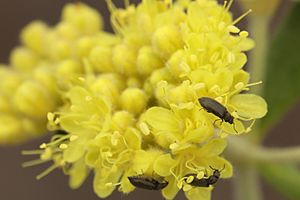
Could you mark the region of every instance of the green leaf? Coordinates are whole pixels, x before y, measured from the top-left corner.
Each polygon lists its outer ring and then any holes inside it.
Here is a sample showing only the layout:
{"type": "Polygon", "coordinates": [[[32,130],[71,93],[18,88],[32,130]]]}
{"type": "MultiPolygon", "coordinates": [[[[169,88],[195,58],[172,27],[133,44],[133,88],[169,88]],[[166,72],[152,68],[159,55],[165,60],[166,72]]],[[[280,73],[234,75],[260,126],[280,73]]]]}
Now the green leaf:
{"type": "Polygon", "coordinates": [[[300,172],[298,168],[297,170],[297,167],[290,165],[261,165],[259,169],[261,173],[261,174],[268,183],[274,187],[274,188],[285,196],[292,200],[299,200],[300,198],[300,172]]]}
{"type": "Polygon", "coordinates": [[[269,52],[267,58],[267,67],[264,92],[265,90],[265,97],[268,104],[268,114],[262,121],[262,128],[265,130],[281,119],[292,106],[296,103],[300,96],[300,25],[300,3],[294,3],[293,7],[283,23],[277,34],[275,36],[269,47],[269,52]]]}

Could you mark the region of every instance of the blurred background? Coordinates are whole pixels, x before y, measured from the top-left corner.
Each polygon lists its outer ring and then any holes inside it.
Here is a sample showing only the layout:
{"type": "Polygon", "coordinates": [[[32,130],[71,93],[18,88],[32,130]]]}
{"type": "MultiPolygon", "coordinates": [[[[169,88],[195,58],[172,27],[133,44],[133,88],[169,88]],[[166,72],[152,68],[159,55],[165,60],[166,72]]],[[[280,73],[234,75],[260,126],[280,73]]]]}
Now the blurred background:
{"type": "MultiPolygon", "coordinates": [[[[0,199],[5,200],[50,200],[54,199],[58,200],[67,199],[77,200],[86,199],[93,200],[99,199],[94,193],[92,187],[92,177],[89,178],[80,189],[73,191],[68,187],[68,178],[58,169],[38,182],[34,177],[47,166],[44,165],[23,169],[21,163],[31,158],[25,157],[20,154],[21,150],[32,149],[36,149],[43,141],[47,141],[50,138],[41,138],[17,147],[0,147],[0,156],[1,160],[0,171],[0,199]]],[[[14,0],[0,0],[0,26],[2,27],[0,33],[0,63],[7,63],[9,58],[9,54],[13,47],[17,46],[19,42],[18,36],[20,31],[26,24],[35,19],[40,19],[50,24],[54,24],[59,20],[62,7],[68,2],[73,2],[75,1],[47,0],[28,0],[24,1],[14,0]]],[[[300,125],[299,120],[300,104],[289,111],[286,115],[285,119],[283,120],[273,128],[264,141],[265,146],[274,146],[281,147],[293,145],[299,145],[300,137],[299,133],[300,125]]],[[[116,199],[163,199],[159,192],[145,191],[138,190],[128,195],[124,195],[120,193],[116,192],[107,199],[111,200],[116,199]]],[[[228,200],[232,199],[231,184],[231,180],[220,180],[216,185],[213,195],[213,200],[225,199],[228,200]]],[[[290,2],[287,0],[283,0],[270,25],[270,36],[274,33],[289,8],[290,2]]],[[[92,6],[100,11],[104,18],[106,30],[110,31],[109,16],[104,0],[84,0],[83,2],[92,6]]],[[[264,194],[266,200],[285,200],[286,198],[282,196],[262,181],[262,185],[264,194]]],[[[233,14],[236,17],[242,14],[238,4],[238,0],[235,0],[232,10],[233,14]]],[[[247,25],[247,20],[243,20],[238,26],[244,29],[247,25]]],[[[176,199],[185,199],[184,194],[179,194],[176,199]]],[[[131,2],[138,2],[138,0],[131,0],[131,2]]],[[[119,0],[115,3],[122,2],[119,0]]]]}

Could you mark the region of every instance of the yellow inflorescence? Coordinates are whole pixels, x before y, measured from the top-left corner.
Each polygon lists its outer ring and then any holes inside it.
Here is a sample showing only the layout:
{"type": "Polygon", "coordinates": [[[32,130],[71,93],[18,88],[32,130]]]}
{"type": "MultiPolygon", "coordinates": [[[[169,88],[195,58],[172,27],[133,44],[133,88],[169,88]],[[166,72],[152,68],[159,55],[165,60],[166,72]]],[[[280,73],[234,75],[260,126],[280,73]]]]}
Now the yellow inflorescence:
{"type": "Polygon", "coordinates": [[[214,169],[221,170],[221,178],[228,178],[232,176],[232,165],[220,155],[226,147],[226,136],[242,134],[250,131],[255,120],[264,116],[267,111],[267,105],[262,98],[254,94],[244,93],[257,83],[249,83],[249,74],[242,69],[247,61],[245,52],[253,48],[254,42],[248,38],[248,33],[239,29],[236,24],[240,19],[234,20],[228,10],[232,1],[221,6],[214,0],[183,0],[173,1],[143,0],[139,5],[131,5],[127,0],[124,8],[117,8],[111,0],[106,0],[111,14],[111,20],[115,35],[101,31],[102,23],[101,18],[96,11],[80,3],[67,5],[63,10],[62,19],[55,27],[49,27],[41,22],[33,22],[22,31],[21,37],[23,45],[14,50],[11,56],[12,69],[1,67],[0,76],[2,77],[0,102],[2,128],[0,132],[0,142],[11,142],[29,134],[40,133],[47,129],[55,133],[50,142],[40,145],[41,150],[23,152],[29,154],[40,154],[40,159],[26,163],[25,166],[53,160],[53,165],[37,177],[42,177],[57,167],[62,168],[70,177],[70,186],[78,189],[90,172],[94,173],[94,190],[99,197],[104,198],[110,195],[117,186],[122,193],[128,193],[136,188],[129,182],[128,177],[139,175],[162,178],[169,183],[161,192],[166,199],[173,199],[181,188],[189,199],[209,199],[213,186],[205,187],[195,187],[190,184],[196,176],[199,180],[213,175],[214,169]],[[208,97],[222,104],[234,118],[234,123],[221,122],[218,117],[202,108],[197,99],[208,97]]]}

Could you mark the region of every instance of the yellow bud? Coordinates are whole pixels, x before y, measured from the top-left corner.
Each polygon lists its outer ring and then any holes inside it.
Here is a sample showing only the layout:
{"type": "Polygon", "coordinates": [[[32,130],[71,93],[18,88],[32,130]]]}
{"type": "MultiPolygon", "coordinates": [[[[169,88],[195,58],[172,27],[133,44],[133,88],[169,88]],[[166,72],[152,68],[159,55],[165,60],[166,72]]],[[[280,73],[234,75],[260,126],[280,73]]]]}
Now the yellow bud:
{"type": "Polygon", "coordinates": [[[70,40],[74,40],[79,37],[80,34],[78,30],[71,24],[65,22],[61,22],[57,24],[54,30],[58,37],[63,39],[70,40]]]}
{"type": "Polygon", "coordinates": [[[183,48],[183,43],[180,31],[179,31],[178,27],[169,25],[171,26],[164,26],[156,30],[154,34],[152,39],[152,43],[155,53],[159,54],[160,56],[165,58],[168,59],[173,53],[179,49],[183,48]]]}
{"type": "Polygon", "coordinates": [[[152,73],[155,69],[163,67],[163,63],[162,61],[153,51],[150,46],[146,46],[142,48],[139,51],[137,59],[137,70],[140,75],[148,76],[148,75],[152,73]]]}
{"type": "Polygon", "coordinates": [[[180,85],[176,87],[172,88],[168,91],[168,97],[170,102],[173,103],[177,104],[190,102],[194,102],[194,101],[196,98],[196,96],[194,92],[194,89],[191,87],[190,86],[188,81],[185,81],[180,85]]]}
{"type": "Polygon", "coordinates": [[[75,47],[75,54],[80,58],[84,58],[88,56],[91,50],[94,46],[94,43],[93,38],[89,37],[82,37],[84,38],[80,38],[77,42],[76,40],[75,47]]]}
{"type": "Polygon", "coordinates": [[[125,81],[122,76],[116,73],[104,73],[100,75],[99,74],[99,78],[106,79],[112,82],[118,89],[120,91],[124,90],[126,86],[125,83],[125,81]]]}
{"type": "Polygon", "coordinates": [[[183,64],[185,54],[184,50],[179,50],[172,54],[172,55],[168,61],[166,65],[172,75],[178,79],[182,74],[186,74],[189,70],[189,68],[185,67],[184,62],[183,64]]]}
{"type": "Polygon", "coordinates": [[[33,21],[22,30],[21,35],[21,40],[23,44],[32,50],[39,54],[44,54],[45,52],[45,48],[47,48],[46,44],[46,38],[45,36],[49,30],[48,29],[47,25],[43,22],[39,21],[33,21]]]}
{"type": "Polygon", "coordinates": [[[108,46],[97,46],[92,49],[88,57],[93,67],[96,72],[110,72],[114,70],[113,66],[112,57],[112,48],[108,46]]]}
{"type": "Polygon", "coordinates": [[[158,82],[162,81],[162,80],[166,81],[170,83],[170,82],[174,82],[174,79],[170,72],[167,68],[160,68],[162,69],[158,69],[153,72],[150,77],[150,82],[153,88],[155,88],[158,82]]]}
{"type": "Polygon", "coordinates": [[[1,67],[0,70],[0,80],[1,78],[0,85],[0,90],[3,95],[9,97],[9,98],[11,97],[22,82],[23,80],[20,73],[18,73],[7,67],[1,67]]]}
{"type": "Polygon", "coordinates": [[[106,78],[108,77],[99,76],[93,83],[91,86],[91,89],[94,93],[103,95],[109,99],[113,106],[118,107],[119,101],[119,97],[120,93],[119,89],[113,80],[106,78]]]}
{"type": "Polygon", "coordinates": [[[74,60],[70,59],[69,59],[61,62],[57,65],[56,70],[57,77],[60,79],[66,79],[76,76],[74,77],[80,76],[83,72],[83,66],[78,62],[74,60]]]}
{"type": "Polygon", "coordinates": [[[139,114],[140,113],[146,108],[147,104],[147,100],[148,100],[147,96],[143,90],[136,88],[126,88],[122,93],[120,97],[121,103],[121,105],[123,109],[135,114],[139,114]]]}
{"type": "Polygon", "coordinates": [[[18,88],[14,95],[13,99],[13,103],[18,110],[24,114],[31,117],[40,118],[46,118],[48,112],[54,109],[55,105],[55,103],[53,99],[41,84],[35,81],[26,81],[18,88]]]}
{"type": "Polygon", "coordinates": [[[127,87],[134,87],[141,88],[142,84],[140,80],[138,78],[134,77],[129,77],[126,82],[127,87]]]}
{"type": "Polygon", "coordinates": [[[135,122],[134,116],[130,113],[126,111],[119,111],[115,113],[114,114],[112,118],[113,123],[117,128],[122,130],[126,130],[126,128],[134,125],[134,120],[135,122]]]}
{"type": "Polygon", "coordinates": [[[112,58],[113,60],[114,68],[120,73],[126,75],[135,75],[136,73],[136,53],[133,49],[128,46],[127,46],[124,44],[119,44],[121,45],[117,45],[113,50],[112,58]]]}
{"type": "Polygon", "coordinates": [[[45,88],[53,97],[58,95],[58,90],[56,81],[54,75],[54,71],[52,67],[53,66],[42,66],[35,69],[34,72],[33,76],[35,80],[42,84],[45,88]]]}
{"type": "Polygon", "coordinates": [[[37,55],[32,51],[28,49],[24,48],[17,48],[13,50],[10,56],[10,62],[12,66],[13,67],[17,69],[17,70],[30,72],[30,71],[36,67],[39,60],[37,55]]]}
{"type": "Polygon", "coordinates": [[[73,4],[67,4],[64,8],[62,14],[62,21],[63,21],[70,24],[76,28],[79,31],[84,34],[92,34],[98,32],[102,27],[102,19],[98,12],[94,9],[82,3],[75,3],[73,4]]]}
{"type": "Polygon", "coordinates": [[[61,40],[55,40],[50,44],[49,51],[50,57],[55,60],[59,60],[66,59],[70,57],[71,57],[72,50],[71,43],[67,42],[69,41],[61,40]]]}

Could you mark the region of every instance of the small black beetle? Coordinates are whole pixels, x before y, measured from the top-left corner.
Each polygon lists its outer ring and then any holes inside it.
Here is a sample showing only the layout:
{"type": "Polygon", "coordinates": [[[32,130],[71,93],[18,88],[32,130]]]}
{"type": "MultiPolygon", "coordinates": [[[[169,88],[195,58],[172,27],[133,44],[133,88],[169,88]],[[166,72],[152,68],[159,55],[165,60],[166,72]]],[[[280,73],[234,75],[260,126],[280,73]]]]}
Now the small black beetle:
{"type": "Polygon", "coordinates": [[[143,189],[152,190],[160,190],[164,188],[168,185],[168,182],[163,179],[161,176],[159,180],[158,180],[151,177],[147,177],[143,175],[140,175],[136,176],[129,176],[128,178],[131,184],[135,186],[136,187],[143,189]]]}
{"type": "Polygon", "coordinates": [[[199,179],[197,178],[197,174],[188,174],[184,176],[186,177],[193,176],[194,178],[192,182],[188,183],[189,184],[196,187],[208,187],[216,183],[220,177],[222,171],[224,170],[225,166],[225,164],[222,170],[215,169],[210,166],[211,169],[214,170],[213,174],[207,178],[203,178],[199,179]]]}
{"type": "Polygon", "coordinates": [[[207,112],[212,113],[218,117],[223,121],[227,122],[231,124],[233,124],[234,117],[227,111],[226,107],[225,107],[221,104],[215,100],[211,98],[207,97],[201,97],[203,98],[199,98],[198,100],[200,104],[207,112]]]}
{"type": "MultiPolygon", "coordinates": [[[[208,113],[212,113],[221,119],[222,123],[224,121],[234,125],[234,117],[232,116],[224,106],[215,100],[211,98],[207,97],[201,97],[203,98],[199,98],[198,100],[200,104],[208,113]]],[[[236,133],[238,133],[234,126],[233,127],[236,133]]]]}

